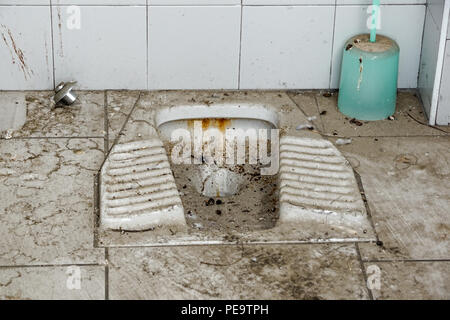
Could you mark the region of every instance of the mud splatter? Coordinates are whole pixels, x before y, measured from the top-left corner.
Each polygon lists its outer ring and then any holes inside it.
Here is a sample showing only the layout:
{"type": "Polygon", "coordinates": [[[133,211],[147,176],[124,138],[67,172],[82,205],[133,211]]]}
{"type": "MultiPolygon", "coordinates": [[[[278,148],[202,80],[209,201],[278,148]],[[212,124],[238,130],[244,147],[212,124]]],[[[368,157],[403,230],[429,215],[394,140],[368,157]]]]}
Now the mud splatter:
{"type": "Polygon", "coordinates": [[[359,70],[360,72],[360,76],[358,80],[357,89],[359,92],[361,85],[361,84],[363,80],[363,69],[364,71],[363,60],[361,56],[359,59],[360,66],[359,70]]]}
{"type": "MultiPolygon", "coordinates": [[[[15,61],[15,57],[12,50],[11,49],[5,36],[2,31],[1,34],[2,38],[6,45],[9,51],[11,56],[12,62],[13,64],[17,63],[15,61]]],[[[2,26],[3,28],[3,25],[2,26]]]]}
{"type": "Polygon", "coordinates": [[[2,36],[3,40],[7,46],[10,52],[12,59],[13,64],[16,64],[16,60],[19,66],[23,73],[26,81],[31,77],[34,73],[32,69],[27,65],[25,56],[22,50],[17,46],[13,36],[11,30],[2,24],[2,29],[0,32],[2,36]],[[9,37],[9,41],[7,40],[7,36],[9,37]],[[5,32],[7,35],[6,37],[5,32]]]}

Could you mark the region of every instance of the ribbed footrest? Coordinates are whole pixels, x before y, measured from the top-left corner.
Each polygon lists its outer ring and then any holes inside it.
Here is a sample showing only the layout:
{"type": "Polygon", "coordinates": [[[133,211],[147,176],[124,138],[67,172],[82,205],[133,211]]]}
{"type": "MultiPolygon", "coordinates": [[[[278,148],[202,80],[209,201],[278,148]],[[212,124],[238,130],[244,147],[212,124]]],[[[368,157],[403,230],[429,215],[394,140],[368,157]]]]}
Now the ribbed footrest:
{"type": "Polygon", "coordinates": [[[353,171],[350,165],[333,144],[326,140],[295,137],[283,137],[280,142],[280,223],[301,221],[314,219],[330,222],[334,220],[347,222],[350,224],[357,221],[361,223],[361,219],[367,219],[366,209],[361,197],[353,171]]]}
{"type": "Polygon", "coordinates": [[[145,230],[161,226],[178,225],[186,225],[183,206],[181,201],[164,147],[159,138],[127,143],[114,146],[101,171],[100,188],[100,223],[102,228],[118,230],[127,230],[132,231],[145,230]]]}

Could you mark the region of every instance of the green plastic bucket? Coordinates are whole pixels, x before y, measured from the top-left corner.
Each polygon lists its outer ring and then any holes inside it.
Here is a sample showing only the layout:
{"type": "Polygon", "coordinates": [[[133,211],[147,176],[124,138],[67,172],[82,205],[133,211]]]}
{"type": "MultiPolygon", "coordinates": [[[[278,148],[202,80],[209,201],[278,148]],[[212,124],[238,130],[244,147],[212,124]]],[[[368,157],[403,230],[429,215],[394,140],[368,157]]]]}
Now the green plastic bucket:
{"type": "Polygon", "coordinates": [[[394,114],[396,106],[399,57],[400,48],[394,40],[381,35],[376,35],[376,42],[370,42],[370,34],[363,34],[351,38],[345,43],[342,65],[338,106],[340,112],[349,117],[361,120],[383,120],[394,114]]]}

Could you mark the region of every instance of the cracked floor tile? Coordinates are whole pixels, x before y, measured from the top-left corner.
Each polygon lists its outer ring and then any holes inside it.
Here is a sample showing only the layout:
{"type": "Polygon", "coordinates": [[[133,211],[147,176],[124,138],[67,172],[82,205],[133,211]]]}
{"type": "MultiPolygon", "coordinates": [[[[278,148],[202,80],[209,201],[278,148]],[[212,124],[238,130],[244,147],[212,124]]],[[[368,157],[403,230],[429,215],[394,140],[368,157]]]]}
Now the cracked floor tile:
{"type": "MultiPolygon", "coordinates": [[[[289,96],[295,103],[311,121],[312,124],[316,127],[318,131],[322,132],[324,130],[322,121],[320,117],[319,110],[317,105],[316,98],[317,92],[293,91],[288,91],[287,93],[289,96]]],[[[298,125],[302,125],[300,122],[298,125]]]]}
{"type": "Polygon", "coordinates": [[[0,141],[0,232],[2,236],[0,240],[0,265],[10,265],[89,263],[95,263],[103,260],[103,249],[93,248],[94,210],[94,177],[97,173],[103,160],[103,139],[14,139],[0,141]]]}
{"type": "Polygon", "coordinates": [[[368,299],[367,292],[359,262],[353,245],[271,245],[269,246],[219,246],[191,247],[110,249],[110,277],[109,293],[111,299],[368,299]]]}
{"type": "Polygon", "coordinates": [[[104,299],[105,295],[105,274],[103,266],[66,266],[62,267],[52,267],[0,268],[0,300],[29,300],[40,299],[59,300],[93,300],[104,299]]]}
{"type": "Polygon", "coordinates": [[[360,244],[362,257],[366,260],[389,259],[450,259],[450,240],[449,236],[450,224],[448,219],[450,198],[450,138],[438,137],[394,138],[354,138],[351,144],[339,147],[361,177],[368,203],[378,236],[383,243],[382,247],[372,244],[360,244]]]}
{"type": "Polygon", "coordinates": [[[117,136],[124,125],[138,98],[140,93],[139,91],[107,91],[107,105],[108,127],[109,148],[111,148],[117,136]]]}
{"type": "Polygon", "coordinates": [[[104,93],[101,91],[76,91],[78,98],[73,105],[64,107],[54,108],[53,98],[54,92],[50,91],[24,91],[15,93],[20,96],[25,96],[25,100],[27,112],[27,119],[23,127],[12,132],[12,137],[20,138],[27,137],[103,137],[105,134],[104,121],[105,117],[104,104],[104,93]]]}

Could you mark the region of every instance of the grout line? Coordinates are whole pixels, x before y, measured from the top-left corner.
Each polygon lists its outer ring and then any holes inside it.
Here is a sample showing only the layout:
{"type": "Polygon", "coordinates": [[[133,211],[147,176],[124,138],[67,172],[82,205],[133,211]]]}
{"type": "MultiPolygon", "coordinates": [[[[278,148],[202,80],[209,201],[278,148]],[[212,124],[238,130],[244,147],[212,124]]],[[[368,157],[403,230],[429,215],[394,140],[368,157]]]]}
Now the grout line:
{"type": "MultiPolygon", "coordinates": [[[[419,60],[419,69],[417,75],[417,88],[420,93],[419,85],[421,74],[422,73],[421,66],[424,50],[424,43],[426,27],[428,10],[429,10],[428,5],[428,0],[425,4],[425,10],[423,24],[423,28],[422,32],[420,53],[419,60]]],[[[423,100],[421,95],[419,93],[420,100],[422,100],[422,108],[426,115],[427,114],[425,109],[424,106],[423,100]]]]}
{"type": "Polygon", "coordinates": [[[297,107],[307,119],[309,117],[305,112],[293,99],[287,91],[286,94],[288,97],[297,107]]]}
{"type": "Polygon", "coordinates": [[[107,90],[105,90],[104,93],[104,132],[105,130],[104,139],[104,153],[106,157],[107,152],[109,149],[109,122],[108,111],[108,107],[107,90]]]}
{"type": "Polygon", "coordinates": [[[146,90],[149,90],[149,11],[148,0],[146,0],[146,27],[145,25],[146,32],[145,30],[146,38],[146,90]]]}
{"type": "Polygon", "coordinates": [[[362,136],[342,135],[331,135],[327,133],[324,133],[323,136],[329,138],[347,138],[358,139],[371,138],[369,139],[378,138],[438,138],[447,137],[447,134],[424,135],[391,135],[393,136],[385,135],[378,135],[362,136]]]}
{"type": "Polygon", "coordinates": [[[375,259],[363,259],[361,260],[365,263],[401,263],[405,262],[416,263],[424,263],[443,262],[450,262],[450,259],[383,259],[379,260],[375,259]]]}
{"type": "Polygon", "coordinates": [[[84,263],[86,264],[80,263],[76,263],[72,264],[46,264],[26,265],[27,264],[19,265],[0,265],[0,269],[21,268],[31,268],[56,267],[68,267],[72,266],[85,267],[100,267],[104,266],[104,264],[96,263],[84,263]]]}
{"type": "Polygon", "coordinates": [[[107,248],[105,248],[105,300],[109,300],[109,249],[107,248]]]}
{"type": "Polygon", "coordinates": [[[203,243],[195,242],[190,243],[188,242],[168,244],[155,243],[139,245],[106,245],[102,247],[112,249],[119,249],[123,248],[127,249],[138,248],[142,249],[149,248],[158,248],[191,247],[213,247],[230,246],[234,246],[238,244],[246,246],[256,246],[291,245],[295,246],[306,245],[339,245],[346,244],[348,245],[356,243],[371,243],[375,242],[375,239],[363,239],[359,240],[351,239],[346,240],[334,241],[276,241],[244,242],[240,241],[232,242],[220,242],[218,241],[213,243],[201,242],[203,243]]]}
{"type": "Polygon", "coordinates": [[[332,81],[333,64],[333,60],[335,48],[335,32],[336,26],[337,8],[338,8],[337,4],[337,0],[335,0],[334,9],[334,17],[333,28],[332,37],[331,52],[330,63],[329,82],[328,89],[331,89],[332,81]]]}
{"type": "Polygon", "coordinates": [[[0,137],[0,141],[22,140],[33,139],[39,140],[40,139],[46,140],[53,139],[104,139],[104,136],[58,136],[47,136],[49,137],[44,136],[40,136],[38,137],[13,137],[9,139],[1,138],[0,137]]]}
{"type": "Polygon", "coordinates": [[[94,178],[93,190],[94,198],[94,204],[93,231],[94,229],[93,236],[93,244],[94,248],[102,248],[98,245],[99,241],[98,236],[98,232],[100,217],[100,183],[101,167],[97,172],[94,178]]]}
{"type": "Polygon", "coordinates": [[[353,168],[352,169],[353,171],[356,179],[359,191],[365,206],[368,218],[369,221],[375,235],[377,243],[380,240],[377,233],[373,219],[366,195],[362,181],[361,177],[357,171],[353,168]]]}
{"type": "MultiPolygon", "coordinates": [[[[144,7],[144,4],[135,4],[137,5],[129,4],[84,4],[78,6],[89,7],[144,7]]],[[[51,6],[48,4],[0,4],[0,7],[46,7],[51,6]]],[[[196,4],[187,4],[183,5],[175,4],[151,4],[147,6],[154,7],[177,7],[181,6],[186,7],[197,7],[202,5],[196,4]]],[[[396,6],[425,6],[425,3],[386,3],[380,5],[385,7],[396,6]]],[[[291,7],[331,7],[336,5],[333,4],[298,4],[288,5],[291,7]]],[[[242,6],[253,7],[273,7],[288,6],[281,4],[246,4],[242,6]]],[[[362,2],[361,3],[337,4],[336,6],[341,7],[365,6],[369,4],[362,2]]],[[[225,7],[236,6],[236,4],[206,4],[203,6],[220,7],[225,7]]],[[[65,4],[53,4],[54,7],[65,7],[70,6],[73,2],[65,4]]]]}
{"type": "MultiPolygon", "coordinates": [[[[306,118],[309,118],[309,115],[302,109],[300,105],[296,103],[294,99],[290,96],[290,93],[285,91],[286,94],[292,102],[293,102],[306,118]]],[[[311,122],[313,124],[318,134],[323,135],[322,132],[323,130],[324,132],[324,126],[319,112],[318,112],[319,116],[319,120],[321,125],[321,128],[317,128],[317,127],[314,122],[315,121],[308,121],[311,122]]],[[[316,105],[318,111],[317,100],[316,99],[316,105]]]]}
{"type": "Polygon", "coordinates": [[[55,69],[55,58],[54,43],[54,39],[53,20],[53,9],[52,0],[50,0],[49,4],[51,5],[49,6],[50,12],[50,20],[51,26],[50,24],[51,38],[52,57],[52,74],[53,78],[52,80],[53,84],[53,88],[56,88],[55,69]]]}
{"type": "Polygon", "coordinates": [[[239,52],[238,71],[238,85],[237,87],[239,91],[241,88],[241,70],[242,52],[242,45],[243,27],[243,10],[244,6],[242,4],[242,0],[241,0],[240,17],[240,35],[239,52]]]}
{"type": "Polygon", "coordinates": [[[355,243],[355,247],[358,259],[362,273],[364,281],[364,286],[368,293],[369,297],[370,300],[374,300],[373,294],[371,290],[371,289],[368,288],[367,283],[368,279],[364,264],[363,260],[362,259],[358,243],[355,243]]]}
{"type": "Polygon", "coordinates": [[[325,135],[325,123],[321,114],[321,110],[320,109],[318,100],[317,95],[318,94],[314,94],[314,98],[316,105],[318,115],[320,120],[322,132],[324,132],[320,134],[323,136],[325,135]]]}

